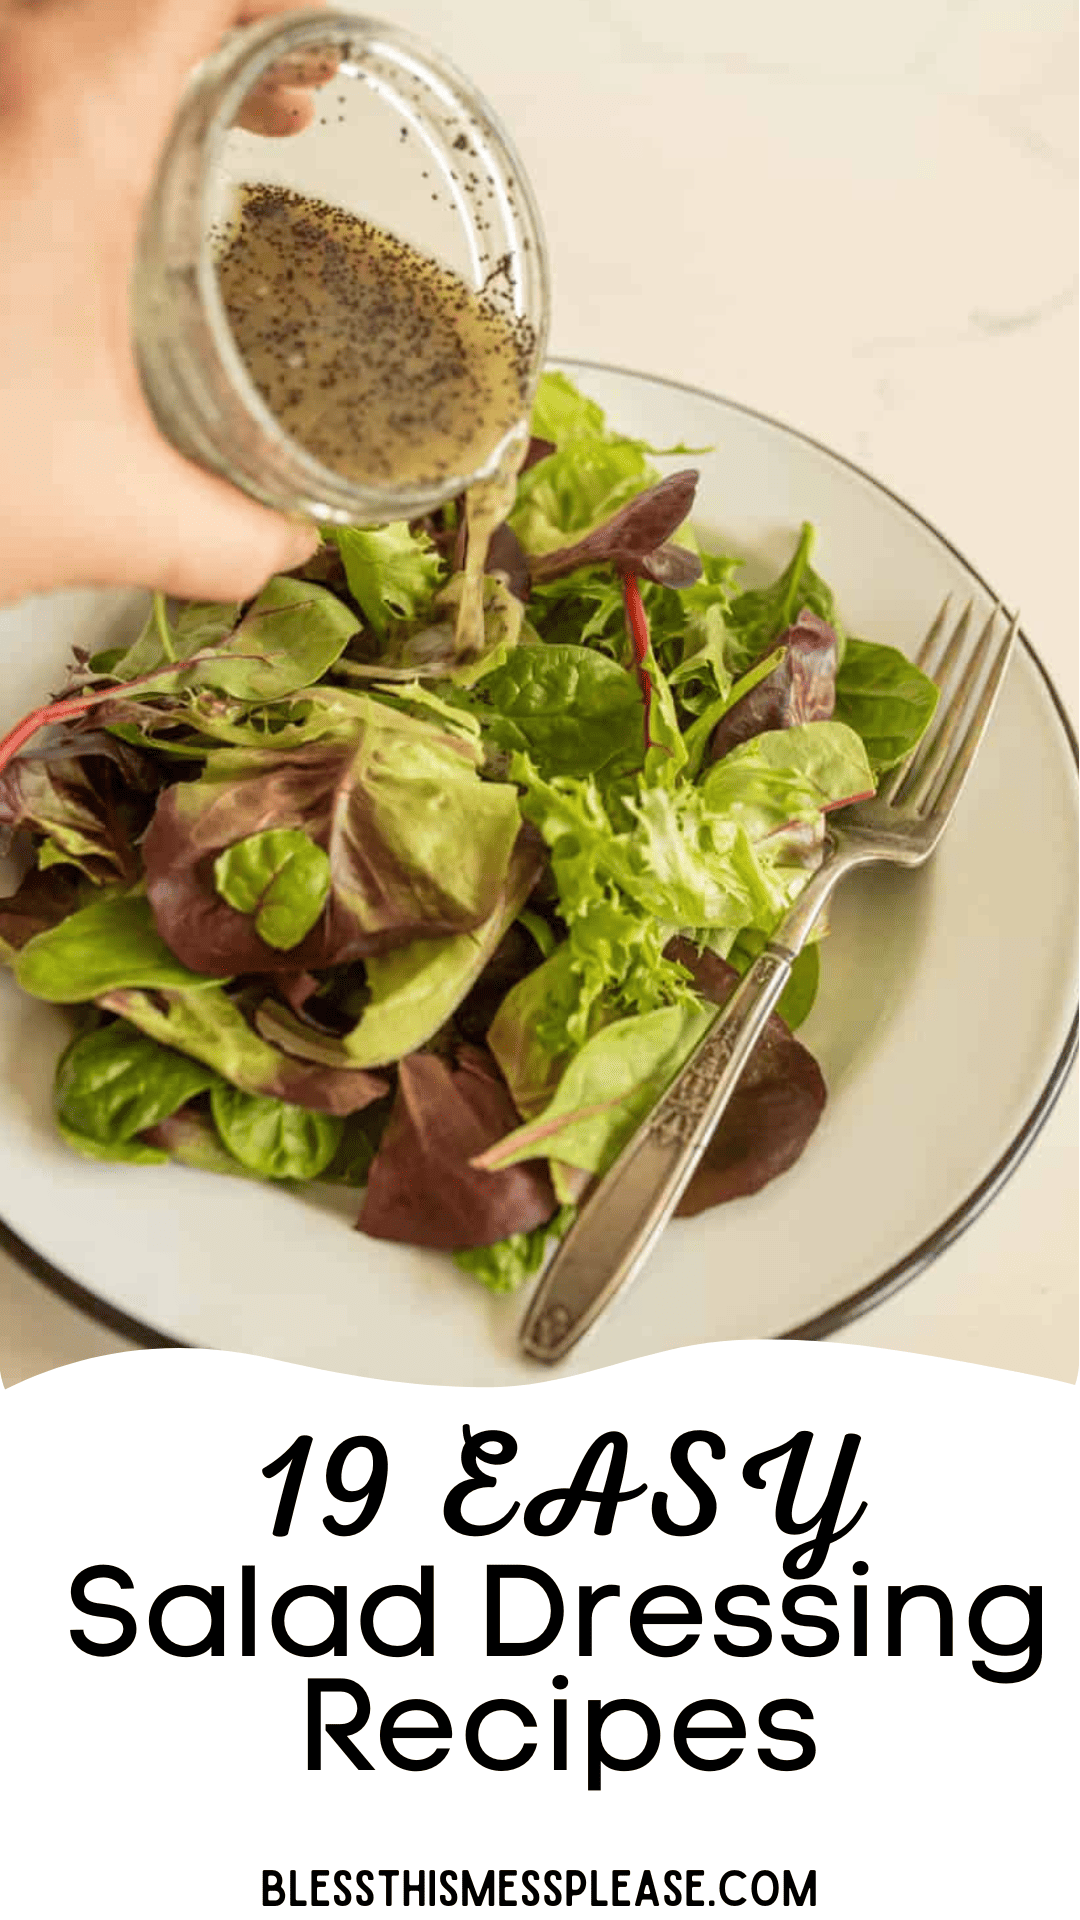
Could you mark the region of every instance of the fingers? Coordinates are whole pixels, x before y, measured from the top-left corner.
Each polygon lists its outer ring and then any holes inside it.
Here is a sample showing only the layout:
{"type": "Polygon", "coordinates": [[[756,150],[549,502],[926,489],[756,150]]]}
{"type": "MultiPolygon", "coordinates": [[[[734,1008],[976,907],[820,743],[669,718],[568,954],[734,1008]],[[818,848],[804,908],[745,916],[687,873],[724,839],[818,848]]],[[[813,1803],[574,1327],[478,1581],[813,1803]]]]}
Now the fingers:
{"type": "Polygon", "coordinates": [[[271,575],[291,570],[311,556],[319,542],[315,526],[294,521],[251,500],[222,479],[204,472],[161,440],[148,419],[126,435],[108,469],[110,481],[100,520],[85,506],[75,548],[68,556],[72,580],[87,584],[139,585],[194,599],[241,600],[255,595],[271,575]]]}
{"type": "Polygon", "coordinates": [[[299,133],[312,123],[315,113],[315,105],[309,91],[296,87],[279,86],[258,86],[247,96],[237,117],[237,124],[246,131],[269,137],[283,137],[299,133]]]}
{"type": "Polygon", "coordinates": [[[302,132],[313,121],[315,109],[310,90],[324,85],[338,72],[339,56],[336,48],[314,48],[276,62],[247,96],[237,117],[237,124],[248,131],[265,136],[282,137],[302,132]]]}
{"type": "Polygon", "coordinates": [[[131,583],[153,586],[182,598],[243,601],[258,592],[270,576],[300,566],[316,549],[320,540],[315,527],[294,522],[250,500],[222,480],[204,473],[164,448],[167,492],[163,488],[150,512],[139,515],[138,544],[131,548],[131,583]]]}

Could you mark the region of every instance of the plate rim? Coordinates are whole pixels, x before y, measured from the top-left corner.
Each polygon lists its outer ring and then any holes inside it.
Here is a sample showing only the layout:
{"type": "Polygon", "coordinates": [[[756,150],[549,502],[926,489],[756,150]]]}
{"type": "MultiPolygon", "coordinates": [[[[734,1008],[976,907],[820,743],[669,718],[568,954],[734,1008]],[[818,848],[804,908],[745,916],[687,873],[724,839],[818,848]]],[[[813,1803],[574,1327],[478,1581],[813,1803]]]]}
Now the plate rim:
{"type": "MultiPolygon", "coordinates": [[[[885,1269],[822,1312],[774,1337],[779,1339],[818,1340],[849,1326],[919,1276],[981,1216],[1018,1168],[1040,1134],[1060,1096],[1079,1048],[1080,1015],[1077,1011],[1037,1099],[991,1168],[940,1224],[885,1269]]],[[[547,364],[630,378],[682,392],[756,420],[807,445],[887,497],[933,535],[995,601],[998,597],[968,557],[922,512],[875,474],[813,435],[757,407],[695,384],[614,363],[568,354],[548,355],[547,364]]],[[[48,1260],[0,1217],[0,1249],[33,1278],[102,1327],[147,1349],[193,1349],[195,1343],[172,1336],[109,1302],[48,1260]]],[[[1074,765],[1080,765],[1077,733],[1050,673],[1022,627],[1017,636],[1038,675],[1066,739],[1074,765]]]]}

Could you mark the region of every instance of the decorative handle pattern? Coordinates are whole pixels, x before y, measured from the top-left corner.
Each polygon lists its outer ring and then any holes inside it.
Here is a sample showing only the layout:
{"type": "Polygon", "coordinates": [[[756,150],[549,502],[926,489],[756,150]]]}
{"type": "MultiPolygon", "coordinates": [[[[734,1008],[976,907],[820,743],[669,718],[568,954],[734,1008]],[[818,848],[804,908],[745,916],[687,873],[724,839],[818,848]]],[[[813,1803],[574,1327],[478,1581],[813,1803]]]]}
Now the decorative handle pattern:
{"type": "Polygon", "coordinates": [[[755,961],[678,1077],[623,1150],[574,1225],[538,1287],[521,1328],[521,1345],[530,1356],[551,1363],[564,1358],[613,1298],[635,1278],[675,1208],[741,1076],[749,1056],[787,981],[793,955],[785,949],[768,949],[755,961]]]}

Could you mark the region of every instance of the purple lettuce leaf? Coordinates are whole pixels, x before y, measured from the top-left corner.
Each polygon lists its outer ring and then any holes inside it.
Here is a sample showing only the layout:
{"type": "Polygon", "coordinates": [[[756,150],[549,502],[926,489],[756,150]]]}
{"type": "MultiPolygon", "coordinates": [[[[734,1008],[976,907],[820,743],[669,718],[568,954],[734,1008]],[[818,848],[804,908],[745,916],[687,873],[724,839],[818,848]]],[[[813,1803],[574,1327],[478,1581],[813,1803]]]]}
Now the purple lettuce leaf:
{"type": "Polygon", "coordinates": [[[782,661],[723,715],[710,737],[708,753],[712,761],[721,758],[733,748],[762,733],[834,717],[838,648],[836,630],[807,607],[773,645],[784,650],[782,661]]]}
{"type": "MultiPolygon", "coordinates": [[[[740,1082],[676,1211],[681,1216],[692,1216],[708,1208],[756,1192],[792,1166],[801,1155],[820,1118],[827,1099],[825,1081],[815,1060],[775,1013],[768,1020],[740,1082]]],[[[667,956],[690,969],[699,995],[719,1006],[726,1002],[738,981],[738,973],[724,961],[709,952],[698,953],[689,941],[676,937],[665,950],[667,956]]]]}
{"type": "Polygon", "coordinates": [[[38,934],[56,927],[85,902],[86,894],[92,890],[80,872],[71,866],[61,865],[41,870],[35,867],[29,869],[18,888],[10,895],[0,898],[0,957],[17,952],[38,934]]]}
{"type": "Polygon", "coordinates": [[[493,1174],[478,1170],[469,1163],[516,1124],[518,1114],[490,1056],[480,1048],[462,1044],[453,1063],[427,1051],[407,1056],[399,1065],[397,1092],[386,1131],[370,1168],[366,1193],[357,1224],[360,1230],[373,1237],[450,1250],[492,1244],[518,1232],[530,1231],[552,1218],[557,1204],[545,1162],[536,1159],[493,1174]]]}
{"type": "Polygon", "coordinates": [[[52,861],[68,860],[94,880],[135,881],[141,867],[135,845],[151,816],[151,796],[162,783],[162,773],[137,749],[100,731],[63,734],[39,751],[14,757],[0,775],[0,852],[4,851],[19,828],[46,836],[52,861]]]}
{"type": "Polygon", "coordinates": [[[673,473],[637,495],[602,524],[569,546],[530,556],[529,566],[532,583],[545,582],[587,566],[609,561],[620,569],[677,588],[691,585],[701,576],[701,563],[695,552],[671,543],[670,536],[685,522],[692,506],[699,476],[696,470],[688,469],[673,473]]]}
{"type": "Polygon", "coordinates": [[[148,892],[159,932],[179,958],[198,955],[198,971],[232,975],[312,972],[392,949],[414,939],[470,931],[487,920],[499,900],[520,826],[515,788],[478,778],[472,750],[457,737],[372,701],[353,741],[278,752],[218,752],[201,779],[169,788],[158,805],[144,844],[148,892]],[[230,906],[216,891],[213,865],[224,849],[273,827],[303,831],[330,857],[330,893],[315,926],[290,950],[275,949],[259,937],[253,917],[230,906]]]}

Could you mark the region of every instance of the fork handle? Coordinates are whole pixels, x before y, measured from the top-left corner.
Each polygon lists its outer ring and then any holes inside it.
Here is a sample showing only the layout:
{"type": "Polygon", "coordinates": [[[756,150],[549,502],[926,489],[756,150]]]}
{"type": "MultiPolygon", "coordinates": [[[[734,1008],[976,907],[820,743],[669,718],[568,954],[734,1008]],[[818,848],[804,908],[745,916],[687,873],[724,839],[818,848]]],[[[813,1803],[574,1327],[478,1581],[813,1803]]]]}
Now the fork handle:
{"type": "Polygon", "coordinates": [[[745,1068],[749,1056],[789,977],[794,951],[774,941],[753,963],[668,1091],[631,1138],[569,1232],[532,1299],[519,1336],[523,1350],[534,1359],[554,1364],[564,1358],[605,1308],[637,1276],[691,1178],[745,1068]]]}

